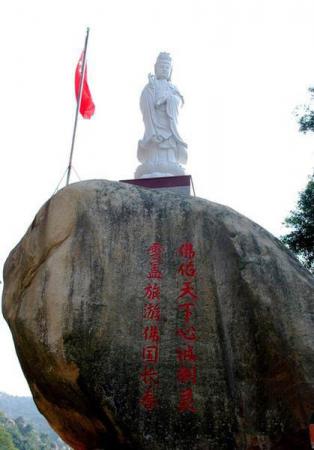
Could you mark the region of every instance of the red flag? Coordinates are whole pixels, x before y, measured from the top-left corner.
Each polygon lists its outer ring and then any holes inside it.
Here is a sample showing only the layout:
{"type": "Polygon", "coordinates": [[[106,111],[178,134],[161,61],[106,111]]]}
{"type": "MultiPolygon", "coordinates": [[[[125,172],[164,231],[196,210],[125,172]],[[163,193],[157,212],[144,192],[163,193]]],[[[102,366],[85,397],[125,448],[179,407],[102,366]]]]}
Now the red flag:
{"type": "MultiPolygon", "coordinates": [[[[85,72],[83,82],[82,94],[80,106],[80,112],[83,118],[90,119],[95,112],[95,108],[89,88],[87,81],[87,67],[85,63],[85,72]]],[[[75,94],[78,102],[80,82],[81,77],[83,60],[84,52],[82,52],[81,56],[76,68],[75,75],[75,94]]]]}

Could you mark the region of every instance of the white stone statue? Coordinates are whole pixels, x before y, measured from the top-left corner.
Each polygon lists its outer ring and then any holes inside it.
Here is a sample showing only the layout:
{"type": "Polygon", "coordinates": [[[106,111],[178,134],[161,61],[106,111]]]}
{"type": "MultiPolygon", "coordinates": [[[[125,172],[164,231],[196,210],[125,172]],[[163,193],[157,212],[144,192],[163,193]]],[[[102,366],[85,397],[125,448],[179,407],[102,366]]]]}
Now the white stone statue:
{"type": "Polygon", "coordinates": [[[155,66],[155,75],[149,74],[149,82],[142,91],[140,102],[140,106],[143,116],[145,131],[143,139],[139,141],[137,155],[139,160],[142,164],[136,168],[135,178],[147,178],[183,175],[185,172],[181,164],[185,164],[187,160],[187,145],[180,136],[177,127],[177,122],[179,106],[184,104],[183,98],[178,89],[170,82],[172,70],[172,61],[169,54],[162,52],[158,57],[155,66]]]}

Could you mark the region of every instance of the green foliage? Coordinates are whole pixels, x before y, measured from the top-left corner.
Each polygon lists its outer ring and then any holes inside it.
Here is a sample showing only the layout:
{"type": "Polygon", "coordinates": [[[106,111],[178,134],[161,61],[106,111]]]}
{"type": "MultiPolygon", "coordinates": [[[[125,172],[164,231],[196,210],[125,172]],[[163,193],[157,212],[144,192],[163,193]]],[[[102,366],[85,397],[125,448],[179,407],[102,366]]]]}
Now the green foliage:
{"type": "Polygon", "coordinates": [[[281,237],[282,241],[297,255],[298,255],[301,262],[314,274],[314,173],[310,178],[308,183],[304,191],[300,193],[300,194],[296,210],[290,212],[290,214],[285,221],[286,226],[291,229],[291,232],[285,236],[281,237]]]}
{"type": "Polygon", "coordinates": [[[11,434],[7,432],[4,426],[0,425],[0,450],[17,450],[13,443],[11,434]]]}
{"type": "Polygon", "coordinates": [[[48,435],[44,433],[38,433],[31,424],[25,422],[24,418],[19,417],[15,420],[11,419],[0,413],[0,450],[50,450],[59,448],[56,444],[52,442],[48,435]]]}
{"type": "Polygon", "coordinates": [[[31,432],[30,426],[33,426],[33,429],[40,433],[41,439],[46,446],[42,447],[38,446],[33,448],[37,450],[42,450],[49,448],[48,444],[51,440],[55,445],[55,450],[69,450],[69,447],[64,443],[61,440],[56,433],[52,430],[44,417],[38,411],[31,397],[22,397],[12,396],[2,392],[0,392],[0,421],[1,423],[2,410],[6,416],[16,421],[17,425],[21,427],[28,426],[24,431],[27,432],[27,430],[31,432]],[[19,416],[24,416],[21,418],[15,418],[19,416]]]}
{"type": "Polygon", "coordinates": [[[298,118],[299,126],[299,131],[306,133],[310,131],[314,131],[314,111],[312,110],[307,106],[304,110],[303,115],[298,118]]]}
{"type": "MultiPolygon", "coordinates": [[[[310,131],[314,132],[314,111],[311,107],[307,105],[303,105],[303,106],[296,108],[296,109],[295,113],[299,124],[299,131],[305,133],[310,132],[310,131]]],[[[313,100],[314,94],[314,87],[310,87],[308,90],[310,93],[313,100]]]]}

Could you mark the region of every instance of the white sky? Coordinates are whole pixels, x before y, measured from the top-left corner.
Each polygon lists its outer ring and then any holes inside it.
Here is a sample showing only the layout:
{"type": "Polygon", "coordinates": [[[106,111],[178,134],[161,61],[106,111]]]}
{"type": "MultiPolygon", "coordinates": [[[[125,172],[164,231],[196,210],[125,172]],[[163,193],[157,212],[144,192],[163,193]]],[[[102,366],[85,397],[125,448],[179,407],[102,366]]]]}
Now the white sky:
{"type": "MultiPolygon", "coordinates": [[[[79,1],[11,0],[0,3],[1,72],[0,145],[2,154],[0,172],[2,217],[0,259],[1,266],[10,251],[21,238],[41,205],[51,196],[67,166],[75,112],[74,87],[74,71],[84,43],[86,26],[91,28],[88,55],[88,74],[89,84],[96,106],[95,116],[90,120],[79,120],[74,165],[82,179],[103,178],[113,180],[132,178],[137,165],[136,154],[137,142],[143,135],[142,117],[139,108],[139,97],[159,51],[169,51],[173,57],[173,81],[185,97],[185,106],[181,111],[179,131],[190,147],[187,173],[192,173],[197,195],[232,207],[260,224],[277,236],[285,232],[282,222],[297,200],[298,192],[303,189],[313,168],[314,136],[300,134],[292,112],[297,104],[308,101],[306,88],[314,83],[314,0],[145,0],[79,1]]],[[[7,324],[0,318],[0,390],[17,395],[29,395],[29,390],[19,367],[7,324]]]]}

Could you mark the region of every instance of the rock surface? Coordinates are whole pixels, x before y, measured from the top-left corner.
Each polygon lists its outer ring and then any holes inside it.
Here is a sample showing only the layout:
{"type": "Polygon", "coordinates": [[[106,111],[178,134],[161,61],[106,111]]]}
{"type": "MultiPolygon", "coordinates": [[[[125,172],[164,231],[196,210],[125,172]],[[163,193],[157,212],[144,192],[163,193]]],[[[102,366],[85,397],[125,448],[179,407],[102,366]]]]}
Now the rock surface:
{"type": "Polygon", "coordinates": [[[172,193],[147,190],[119,183],[103,181],[87,181],[71,185],[60,191],[41,208],[23,239],[11,253],[5,265],[4,280],[3,312],[12,332],[19,359],[38,407],[61,437],[75,449],[199,450],[264,449],[301,450],[309,448],[307,429],[309,417],[314,411],[314,279],[280,242],[261,227],[229,208],[202,199],[181,197],[172,193]],[[154,242],[162,246],[160,259],[154,261],[148,249],[154,242]],[[160,317],[147,315],[146,305],[159,305],[160,317]],[[188,350],[198,358],[180,359],[180,349],[188,350]],[[158,330],[159,342],[146,332],[154,327],[158,330]],[[160,271],[163,278],[147,278],[151,270],[160,271]],[[142,375],[145,368],[155,370],[158,377],[142,375]],[[198,271],[183,272],[188,263],[198,271]],[[182,305],[190,302],[190,317],[182,305]],[[150,298],[158,286],[160,297],[150,298]]]}

